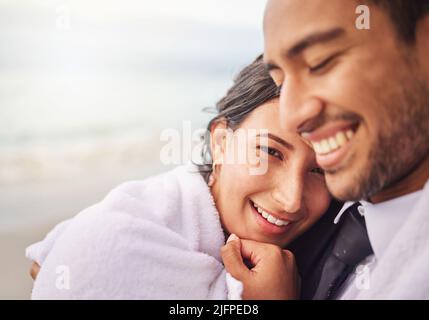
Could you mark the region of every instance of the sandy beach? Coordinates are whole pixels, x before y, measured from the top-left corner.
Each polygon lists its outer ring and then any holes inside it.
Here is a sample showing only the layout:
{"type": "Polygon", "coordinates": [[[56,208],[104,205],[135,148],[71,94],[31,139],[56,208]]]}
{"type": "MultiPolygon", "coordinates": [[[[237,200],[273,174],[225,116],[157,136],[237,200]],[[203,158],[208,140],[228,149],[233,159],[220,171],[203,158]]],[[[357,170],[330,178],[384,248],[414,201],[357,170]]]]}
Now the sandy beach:
{"type": "Polygon", "coordinates": [[[6,218],[6,214],[13,215],[16,219],[5,219],[0,227],[0,250],[1,254],[0,277],[0,299],[30,299],[32,280],[29,274],[30,261],[25,258],[25,248],[32,243],[42,240],[48,231],[59,222],[73,216],[85,208],[101,200],[114,187],[125,181],[142,179],[148,176],[167,170],[167,168],[155,163],[149,163],[145,166],[131,167],[114,172],[110,171],[108,175],[98,175],[88,176],[66,181],[55,181],[35,182],[10,186],[0,186],[0,212],[6,218]]]}
{"type": "Polygon", "coordinates": [[[0,299],[29,299],[31,294],[32,280],[29,274],[29,270],[30,262],[25,258],[24,253],[26,247],[30,244],[43,238],[43,237],[57,222],[58,221],[53,221],[44,225],[21,230],[10,233],[5,233],[0,235],[0,251],[2,255],[2,262],[0,278],[0,299]]]}
{"type": "Polygon", "coordinates": [[[13,187],[0,187],[0,212],[13,214],[17,218],[11,221],[7,220],[1,225],[0,234],[0,251],[2,256],[0,270],[0,299],[30,299],[32,280],[29,275],[29,267],[31,263],[25,257],[25,248],[35,242],[42,240],[48,231],[59,222],[74,215],[84,208],[100,200],[117,181],[109,181],[98,179],[92,180],[82,179],[75,181],[65,181],[21,184],[13,187]]]}

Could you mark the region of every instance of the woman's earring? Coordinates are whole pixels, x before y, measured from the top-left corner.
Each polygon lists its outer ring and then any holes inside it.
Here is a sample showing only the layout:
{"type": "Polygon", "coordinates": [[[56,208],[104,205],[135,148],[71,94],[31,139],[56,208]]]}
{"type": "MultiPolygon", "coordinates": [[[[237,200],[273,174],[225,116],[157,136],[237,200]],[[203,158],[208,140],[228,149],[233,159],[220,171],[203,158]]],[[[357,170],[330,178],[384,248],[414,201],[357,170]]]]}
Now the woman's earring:
{"type": "Polygon", "coordinates": [[[209,177],[208,182],[208,186],[211,187],[214,185],[215,179],[215,174],[216,164],[213,164],[212,169],[212,171],[209,177]]]}

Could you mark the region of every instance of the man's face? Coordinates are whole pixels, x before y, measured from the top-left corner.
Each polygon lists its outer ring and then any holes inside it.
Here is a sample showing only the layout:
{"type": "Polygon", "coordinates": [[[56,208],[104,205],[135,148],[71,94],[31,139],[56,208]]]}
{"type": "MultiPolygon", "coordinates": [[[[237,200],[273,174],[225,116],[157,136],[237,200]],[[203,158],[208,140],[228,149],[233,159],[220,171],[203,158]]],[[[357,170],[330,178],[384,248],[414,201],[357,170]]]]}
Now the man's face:
{"type": "Polygon", "coordinates": [[[357,200],[371,197],[406,175],[428,154],[429,142],[429,109],[428,70],[422,67],[420,61],[422,50],[417,50],[411,45],[407,45],[399,39],[388,15],[378,7],[370,6],[370,30],[359,30],[355,23],[358,16],[355,12],[359,2],[350,0],[270,0],[267,6],[264,23],[265,49],[264,59],[273,79],[281,88],[280,106],[282,123],[287,129],[300,132],[303,138],[312,144],[317,156],[317,162],[326,172],[327,185],[333,195],[342,200],[357,200]]]}

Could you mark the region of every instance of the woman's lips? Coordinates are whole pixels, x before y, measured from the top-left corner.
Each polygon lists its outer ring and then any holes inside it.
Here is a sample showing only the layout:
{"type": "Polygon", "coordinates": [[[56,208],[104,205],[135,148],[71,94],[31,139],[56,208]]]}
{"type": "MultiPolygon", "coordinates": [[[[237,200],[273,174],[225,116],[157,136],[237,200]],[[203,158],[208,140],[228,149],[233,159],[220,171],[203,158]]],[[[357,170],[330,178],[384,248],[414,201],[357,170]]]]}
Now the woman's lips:
{"type": "Polygon", "coordinates": [[[287,225],[283,225],[279,226],[270,222],[265,218],[258,211],[255,207],[253,202],[250,199],[249,204],[249,205],[255,217],[256,221],[261,228],[265,233],[272,234],[281,234],[288,230],[294,222],[287,221],[288,223],[287,225]]]}

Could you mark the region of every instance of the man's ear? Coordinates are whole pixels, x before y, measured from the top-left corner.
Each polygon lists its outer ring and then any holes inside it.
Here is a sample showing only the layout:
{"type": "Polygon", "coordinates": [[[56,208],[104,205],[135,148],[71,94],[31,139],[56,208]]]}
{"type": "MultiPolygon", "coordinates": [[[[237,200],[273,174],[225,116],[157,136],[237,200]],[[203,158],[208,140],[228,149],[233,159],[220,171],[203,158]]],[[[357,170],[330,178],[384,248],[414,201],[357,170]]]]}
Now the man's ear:
{"type": "Polygon", "coordinates": [[[223,160],[226,148],[228,128],[227,125],[227,121],[224,119],[220,119],[213,124],[210,129],[210,138],[211,146],[210,144],[211,149],[212,159],[214,164],[219,164],[223,163],[223,160]]]}

